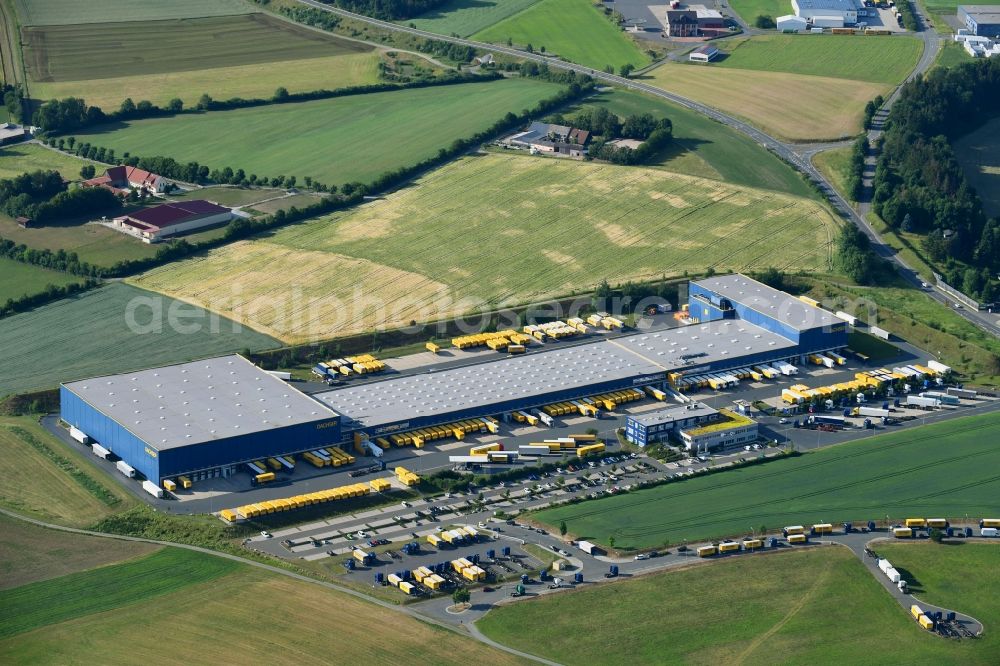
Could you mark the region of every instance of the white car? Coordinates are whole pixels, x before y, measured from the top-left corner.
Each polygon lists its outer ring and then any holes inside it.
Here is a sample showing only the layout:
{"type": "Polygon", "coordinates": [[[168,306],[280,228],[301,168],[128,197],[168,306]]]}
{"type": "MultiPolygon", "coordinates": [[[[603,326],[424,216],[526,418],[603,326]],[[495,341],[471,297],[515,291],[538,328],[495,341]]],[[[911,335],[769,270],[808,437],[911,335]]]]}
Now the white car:
{"type": "Polygon", "coordinates": [[[636,561],[640,561],[649,559],[649,555],[645,553],[641,553],[634,556],[634,560],[636,561]]]}
{"type": "Polygon", "coordinates": [[[264,538],[272,538],[272,534],[266,531],[260,531],[260,536],[264,538]]]}
{"type": "Polygon", "coordinates": [[[779,419],[779,424],[786,424],[788,423],[788,419],[783,417],[779,419]]]}
{"type": "Polygon", "coordinates": [[[359,531],[355,534],[357,538],[368,538],[368,533],[364,531],[359,531]]]}
{"type": "Polygon", "coordinates": [[[411,506],[412,505],[408,502],[404,501],[402,502],[401,503],[402,507],[407,508],[411,506]]]}

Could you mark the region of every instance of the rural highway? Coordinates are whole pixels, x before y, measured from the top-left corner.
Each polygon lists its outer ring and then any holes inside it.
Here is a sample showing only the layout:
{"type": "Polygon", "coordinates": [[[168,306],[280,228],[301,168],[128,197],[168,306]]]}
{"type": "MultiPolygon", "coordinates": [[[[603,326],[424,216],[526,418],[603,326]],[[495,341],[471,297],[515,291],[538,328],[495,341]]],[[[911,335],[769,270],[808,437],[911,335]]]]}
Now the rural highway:
{"type": "MultiPolygon", "coordinates": [[[[895,251],[885,243],[863,216],[867,209],[855,210],[813,165],[811,159],[823,146],[834,147],[840,144],[793,144],[781,141],[747,123],[714,108],[643,82],[611,74],[554,58],[509,47],[434,33],[368,17],[324,4],[315,0],[297,0],[299,3],[387,30],[409,34],[429,39],[448,42],[546,64],[550,67],[588,75],[597,80],[656,96],[713,119],[749,137],[793,166],[818,185],[823,194],[840,214],[851,221],[871,239],[874,249],[880,256],[893,263],[904,279],[915,287],[920,289],[922,280],[915,270],[898,257],[895,251]]],[[[918,35],[925,44],[921,57],[907,80],[922,74],[932,66],[941,47],[942,39],[931,27],[924,25],[918,35]]],[[[988,316],[967,308],[955,311],[958,315],[994,335],[1000,336],[1000,326],[988,316]]],[[[927,292],[931,297],[946,305],[951,305],[948,296],[936,290],[927,292]]],[[[900,92],[898,87],[890,96],[883,108],[882,120],[900,92]]]]}

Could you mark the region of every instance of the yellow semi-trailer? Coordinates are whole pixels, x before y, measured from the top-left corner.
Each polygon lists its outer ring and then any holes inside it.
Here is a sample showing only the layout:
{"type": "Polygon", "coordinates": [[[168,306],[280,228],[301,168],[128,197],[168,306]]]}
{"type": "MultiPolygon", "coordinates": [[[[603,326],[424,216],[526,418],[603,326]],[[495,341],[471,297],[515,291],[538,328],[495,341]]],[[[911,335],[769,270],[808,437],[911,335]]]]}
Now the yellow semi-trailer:
{"type": "Polygon", "coordinates": [[[980,520],[980,528],[985,527],[989,528],[990,527],[996,528],[1000,528],[1000,518],[994,518],[992,519],[988,518],[984,518],[980,520]]]}
{"type": "Polygon", "coordinates": [[[591,443],[597,441],[597,435],[593,434],[571,434],[568,436],[578,442],[585,443],[591,443]]]}
{"type": "Polygon", "coordinates": [[[790,534],[787,539],[789,544],[804,544],[808,542],[808,537],[804,534],[790,534]]]}
{"type": "Polygon", "coordinates": [[[933,630],[935,626],[934,620],[930,618],[925,614],[918,617],[918,622],[922,628],[929,631],[933,630]]]}
{"type": "Polygon", "coordinates": [[[178,479],[183,489],[188,489],[192,487],[192,481],[186,476],[179,476],[178,479]]]}
{"type": "Polygon", "coordinates": [[[916,620],[922,615],[924,615],[924,612],[920,606],[915,604],[910,607],[911,616],[916,620]]]}
{"type": "Polygon", "coordinates": [[[697,552],[698,557],[709,557],[715,555],[717,551],[716,546],[703,546],[698,548],[696,552],[697,552]]]}
{"type": "Polygon", "coordinates": [[[279,471],[284,467],[277,459],[273,458],[267,458],[266,462],[268,466],[273,471],[279,471]]]}
{"type": "Polygon", "coordinates": [[[949,520],[942,518],[931,518],[926,521],[928,527],[932,528],[941,529],[946,529],[949,525],[949,520]]]}
{"type": "Polygon", "coordinates": [[[825,524],[814,524],[812,527],[814,534],[832,534],[833,530],[832,524],[823,523],[825,524]]]}
{"type": "Polygon", "coordinates": [[[425,346],[427,350],[434,354],[438,354],[440,350],[440,346],[432,342],[428,342],[425,346]]]}
{"type": "Polygon", "coordinates": [[[725,542],[719,544],[718,549],[718,553],[726,553],[739,552],[740,548],[740,544],[737,542],[725,542]]]}
{"type": "Polygon", "coordinates": [[[745,539],[742,543],[744,550],[753,550],[763,547],[763,542],[759,539],[745,539]]]}
{"type": "Polygon", "coordinates": [[[254,482],[259,485],[267,483],[273,481],[275,478],[275,474],[272,472],[266,472],[261,474],[257,474],[254,478],[254,482]]]}
{"type": "Polygon", "coordinates": [[[176,483],[170,479],[163,479],[163,486],[165,490],[172,492],[176,490],[176,483]]]}
{"type": "Polygon", "coordinates": [[[926,526],[926,519],[922,518],[907,518],[905,521],[905,526],[911,528],[922,528],[926,526]]]}
{"type": "Polygon", "coordinates": [[[908,527],[897,527],[892,529],[893,537],[898,538],[912,538],[913,534],[913,530],[908,527]]]}
{"type": "Polygon", "coordinates": [[[784,536],[795,535],[802,535],[806,532],[804,526],[800,525],[795,525],[793,526],[786,526],[783,530],[784,536]]]}

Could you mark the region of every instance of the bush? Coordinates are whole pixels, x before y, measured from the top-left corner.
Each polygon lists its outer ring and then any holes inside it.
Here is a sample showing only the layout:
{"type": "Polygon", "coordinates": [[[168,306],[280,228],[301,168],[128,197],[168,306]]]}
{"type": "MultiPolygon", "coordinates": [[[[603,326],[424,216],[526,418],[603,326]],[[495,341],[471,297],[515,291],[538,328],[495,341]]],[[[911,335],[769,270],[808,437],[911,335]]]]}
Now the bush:
{"type": "Polygon", "coordinates": [[[754,21],[754,27],[761,29],[772,29],[776,28],[776,24],[774,20],[771,16],[767,15],[757,15],[754,21]]]}

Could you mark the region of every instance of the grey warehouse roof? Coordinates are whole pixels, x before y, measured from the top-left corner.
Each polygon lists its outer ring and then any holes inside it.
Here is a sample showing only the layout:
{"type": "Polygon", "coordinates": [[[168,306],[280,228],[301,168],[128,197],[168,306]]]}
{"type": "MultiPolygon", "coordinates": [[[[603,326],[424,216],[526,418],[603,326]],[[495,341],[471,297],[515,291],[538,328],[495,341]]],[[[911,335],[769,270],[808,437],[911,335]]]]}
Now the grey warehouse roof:
{"type": "Polygon", "coordinates": [[[853,11],[857,11],[859,3],[854,0],[796,0],[797,4],[800,9],[824,10],[853,11]]]}
{"type": "Polygon", "coordinates": [[[960,9],[966,13],[973,16],[978,22],[983,23],[1000,22],[1000,6],[994,5],[961,5],[960,9]]]}
{"type": "Polygon", "coordinates": [[[284,427],[334,418],[337,414],[237,354],[187,363],[66,383],[65,387],[103,414],[111,418],[156,450],[163,450],[284,427]]]}
{"type": "Polygon", "coordinates": [[[611,339],[607,343],[620,346],[671,371],[763,353],[795,348],[795,344],[786,338],[741,320],[718,320],[710,322],[611,339]]]}
{"type": "Polygon", "coordinates": [[[699,402],[675,405],[667,408],[639,415],[630,415],[629,419],[648,427],[664,424],[672,423],[676,421],[696,417],[706,417],[717,413],[717,410],[699,402]]]}
{"type": "Polygon", "coordinates": [[[733,274],[699,280],[695,283],[724,297],[779,321],[799,331],[820,327],[844,323],[829,312],[810,305],[791,295],[768,286],[741,274],[733,274]]]}
{"type": "Polygon", "coordinates": [[[412,419],[431,417],[554,392],[580,388],[602,382],[664,372],[664,368],[626,350],[602,341],[522,356],[376,382],[315,394],[315,398],[366,427],[370,427],[412,419]]]}

